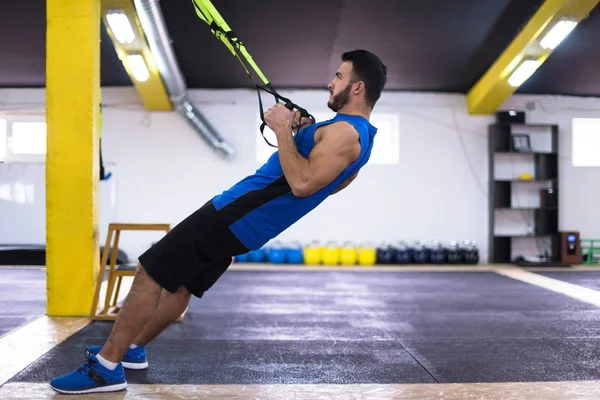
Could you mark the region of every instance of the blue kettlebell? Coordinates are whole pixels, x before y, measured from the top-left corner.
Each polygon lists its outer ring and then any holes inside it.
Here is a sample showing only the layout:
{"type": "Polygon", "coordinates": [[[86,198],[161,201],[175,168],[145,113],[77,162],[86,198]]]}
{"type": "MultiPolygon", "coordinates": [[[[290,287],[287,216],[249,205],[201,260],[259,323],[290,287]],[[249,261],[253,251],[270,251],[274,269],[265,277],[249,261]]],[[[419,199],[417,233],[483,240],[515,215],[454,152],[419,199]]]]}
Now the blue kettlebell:
{"type": "Polygon", "coordinates": [[[275,247],[277,248],[273,248],[269,249],[268,255],[268,259],[270,263],[275,264],[281,264],[285,263],[286,256],[285,252],[286,254],[285,248],[275,247]]]}
{"type": "Polygon", "coordinates": [[[287,262],[291,264],[302,264],[304,261],[303,246],[299,243],[293,243],[287,251],[287,262]]]}
{"type": "Polygon", "coordinates": [[[250,252],[236,256],[235,257],[235,261],[241,263],[246,263],[250,261],[250,252]]]}
{"type": "Polygon", "coordinates": [[[251,262],[260,263],[265,262],[267,258],[267,252],[265,248],[261,248],[251,252],[250,257],[251,262]]]}

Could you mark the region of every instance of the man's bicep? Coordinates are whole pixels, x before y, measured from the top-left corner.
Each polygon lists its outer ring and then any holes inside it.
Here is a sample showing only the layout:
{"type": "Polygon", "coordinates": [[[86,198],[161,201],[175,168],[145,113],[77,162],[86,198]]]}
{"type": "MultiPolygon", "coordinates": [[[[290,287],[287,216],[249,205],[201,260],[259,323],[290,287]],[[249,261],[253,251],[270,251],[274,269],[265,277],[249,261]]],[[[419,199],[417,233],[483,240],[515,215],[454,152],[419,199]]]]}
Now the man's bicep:
{"type": "Polygon", "coordinates": [[[339,129],[334,131],[327,132],[323,139],[314,147],[308,159],[312,169],[313,185],[317,186],[316,191],[329,184],[355,160],[360,153],[360,144],[358,140],[358,133],[350,131],[346,127],[346,130],[339,129]]]}

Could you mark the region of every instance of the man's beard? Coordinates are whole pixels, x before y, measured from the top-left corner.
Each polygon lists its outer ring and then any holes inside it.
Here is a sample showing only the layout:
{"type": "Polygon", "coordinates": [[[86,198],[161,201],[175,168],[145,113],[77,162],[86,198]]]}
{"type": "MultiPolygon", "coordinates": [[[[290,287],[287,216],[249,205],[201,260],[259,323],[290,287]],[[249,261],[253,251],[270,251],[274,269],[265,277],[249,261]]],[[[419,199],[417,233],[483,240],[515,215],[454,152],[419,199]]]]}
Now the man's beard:
{"type": "Polygon", "coordinates": [[[328,102],[328,106],[332,111],[337,112],[343,107],[350,102],[350,92],[352,84],[350,82],[344,90],[332,97],[332,99],[328,102]]]}

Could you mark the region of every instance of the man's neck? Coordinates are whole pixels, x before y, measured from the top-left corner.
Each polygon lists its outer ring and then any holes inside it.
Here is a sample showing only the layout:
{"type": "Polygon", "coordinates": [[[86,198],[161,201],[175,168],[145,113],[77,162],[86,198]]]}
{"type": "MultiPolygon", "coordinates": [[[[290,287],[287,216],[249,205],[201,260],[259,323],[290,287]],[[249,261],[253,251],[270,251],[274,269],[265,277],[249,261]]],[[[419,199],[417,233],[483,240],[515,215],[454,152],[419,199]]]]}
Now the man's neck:
{"type": "Polygon", "coordinates": [[[342,114],[358,116],[364,117],[365,119],[369,120],[370,118],[371,111],[365,107],[357,107],[355,106],[347,105],[338,110],[338,113],[342,114]]]}

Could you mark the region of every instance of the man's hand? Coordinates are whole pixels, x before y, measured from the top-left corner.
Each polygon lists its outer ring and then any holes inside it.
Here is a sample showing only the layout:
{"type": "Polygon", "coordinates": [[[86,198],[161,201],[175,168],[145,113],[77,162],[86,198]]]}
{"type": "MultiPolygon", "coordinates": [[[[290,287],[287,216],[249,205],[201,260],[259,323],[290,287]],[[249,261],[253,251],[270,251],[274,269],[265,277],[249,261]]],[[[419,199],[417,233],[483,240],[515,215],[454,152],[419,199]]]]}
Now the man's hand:
{"type": "Polygon", "coordinates": [[[298,111],[294,114],[296,114],[292,123],[292,130],[295,134],[296,133],[300,130],[305,128],[311,125],[314,122],[308,117],[301,117],[301,113],[298,111]],[[298,127],[298,122],[300,122],[300,124],[298,127]]]}
{"type": "Polygon", "coordinates": [[[281,103],[278,103],[272,107],[265,112],[264,117],[266,125],[278,136],[284,134],[291,133],[292,125],[294,119],[296,115],[295,112],[288,109],[281,103]]]}
{"type": "Polygon", "coordinates": [[[307,117],[300,117],[300,111],[292,111],[286,108],[283,103],[278,103],[269,109],[264,115],[266,125],[278,135],[281,134],[286,134],[290,132],[295,133],[304,128],[312,124],[312,120],[307,117]]]}

